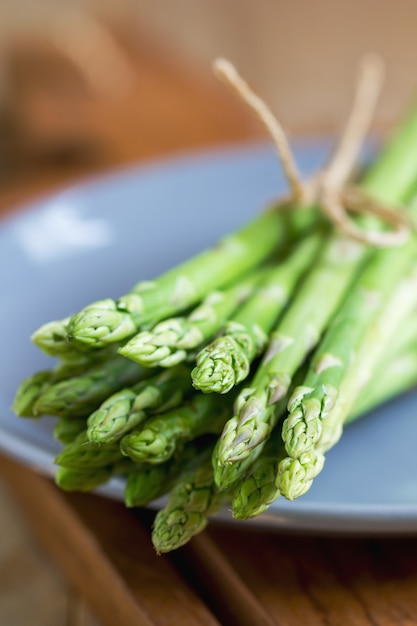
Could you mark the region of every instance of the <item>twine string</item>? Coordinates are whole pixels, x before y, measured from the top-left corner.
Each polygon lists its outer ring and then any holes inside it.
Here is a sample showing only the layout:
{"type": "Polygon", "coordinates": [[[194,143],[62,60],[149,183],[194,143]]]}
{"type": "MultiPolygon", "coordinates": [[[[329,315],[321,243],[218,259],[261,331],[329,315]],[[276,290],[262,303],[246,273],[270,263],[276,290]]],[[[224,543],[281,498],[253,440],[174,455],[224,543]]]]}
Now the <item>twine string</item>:
{"type": "Polygon", "coordinates": [[[377,55],[369,54],[362,61],[359,72],[352,108],[335,152],[331,161],[323,173],[326,181],[326,185],[339,188],[346,183],[358,160],[363,142],[367,134],[373,118],[382,88],[385,74],[383,62],[377,55]]]}
{"type": "Polygon", "coordinates": [[[224,59],[217,59],[214,63],[213,68],[216,75],[230,86],[239,97],[250,107],[269,133],[274,143],[291,191],[291,197],[297,202],[305,204],[305,191],[303,182],[295,162],[289,143],[287,136],[278,120],[266,104],[249,86],[238,73],[233,64],[224,59]]]}
{"type": "MultiPolygon", "coordinates": [[[[238,73],[235,67],[226,59],[217,59],[214,64],[214,70],[217,76],[229,85],[233,90],[252,110],[267,130],[273,141],[290,188],[290,201],[300,207],[317,205],[340,231],[355,240],[378,247],[398,246],[405,243],[413,226],[403,210],[393,208],[376,199],[372,198],[359,187],[347,184],[360,156],[361,149],[371,124],[382,87],[385,73],[383,61],[376,54],[368,54],[362,61],[355,92],[353,106],[333,156],[327,165],[307,180],[302,180],[286,134],[281,125],[264,101],[254,92],[238,73]],[[392,228],[387,231],[362,229],[349,216],[350,212],[375,216],[392,228]]],[[[288,198],[282,204],[288,205],[288,198]]]]}

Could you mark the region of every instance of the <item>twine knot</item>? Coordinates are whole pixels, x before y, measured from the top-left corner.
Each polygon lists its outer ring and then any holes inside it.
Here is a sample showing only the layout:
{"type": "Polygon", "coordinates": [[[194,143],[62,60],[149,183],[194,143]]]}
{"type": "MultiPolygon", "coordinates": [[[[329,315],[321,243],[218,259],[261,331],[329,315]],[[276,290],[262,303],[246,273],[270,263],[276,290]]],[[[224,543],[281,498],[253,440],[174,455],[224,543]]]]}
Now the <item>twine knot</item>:
{"type": "Polygon", "coordinates": [[[299,207],[318,206],[337,228],[346,235],[357,241],[378,247],[397,246],[404,244],[414,226],[402,208],[394,208],[377,199],[371,197],[361,187],[348,183],[357,162],[365,138],[372,120],[382,87],[385,72],[382,60],[376,54],[369,54],[362,61],[352,109],[337,147],[329,163],[306,181],[301,178],[286,135],[282,126],[263,100],[254,92],[238,73],[235,67],[226,59],[217,59],[214,64],[214,70],[217,76],[227,83],[254,112],[267,129],[274,143],[290,188],[290,196],[281,202],[287,206],[289,202],[299,207]],[[349,216],[351,212],[376,216],[392,229],[387,231],[363,229],[349,216]]]}

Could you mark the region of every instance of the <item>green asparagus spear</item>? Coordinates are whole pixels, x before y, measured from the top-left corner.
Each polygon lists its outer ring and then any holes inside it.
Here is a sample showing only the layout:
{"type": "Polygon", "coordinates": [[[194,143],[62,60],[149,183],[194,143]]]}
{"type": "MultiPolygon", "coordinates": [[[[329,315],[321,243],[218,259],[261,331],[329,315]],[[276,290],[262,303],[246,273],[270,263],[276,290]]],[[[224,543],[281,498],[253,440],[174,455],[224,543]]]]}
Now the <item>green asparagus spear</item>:
{"type": "MultiPolygon", "coordinates": [[[[400,329],[400,339],[393,356],[389,352],[375,371],[371,380],[366,384],[345,423],[349,423],[388,400],[408,390],[417,384],[417,329],[415,323],[410,334],[408,325],[400,329]]],[[[277,477],[277,464],[287,456],[282,439],[270,437],[264,451],[247,470],[246,474],[238,484],[233,494],[232,505],[233,516],[237,519],[246,519],[257,516],[266,510],[281,494],[277,477]]],[[[410,319],[411,325],[414,320],[410,319]]]]}
{"type": "Polygon", "coordinates": [[[94,365],[83,374],[56,383],[47,387],[45,391],[40,395],[34,405],[34,413],[38,415],[71,416],[75,417],[87,415],[93,411],[111,394],[127,385],[131,385],[152,375],[154,371],[149,368],[144,368],[116,354],[112,359],[94,365]]]}
{"type": "MultiPolygon", "coordinates": [[[[263,450],[268,441],[271,432],[285,413],[288,397],[287,395],[273,405],[273,412],[267,414],[267,421],[264,423],[258,418],[254,432],[256,437],[259,429],[263,428],[267,431],[261,441],[256,441],[254,446],[248,445],[248,441],[244,441],[239,450],[238,458],[224,463],[220,455],[220,451],[223,443],[223,438],[228,436],[228,432],[233,432],[236,428],[236,418],[232,417],[227,421],[219,438],[214,448],[212,460],[216,485],[221,490],[229,490],[235,487],[245,476],[248,470],[261,455],[263,455],[263,450]]],[[[293,386],[297,385],[299,381],[303,379],[306,367],[304,364],[296,373],[294,377],[293,386]]],[[[248,430],[251,434],[253,428],[250,415],[248,415],[248,430]]],[[[238,450],[236,446],[236,454],[238,450]]]]}
{"type": "Polygon", "coordinates": [[[159,465],[153,465],[145,463],[132,463],[131,468],[128,474],[124,494],[124,501],[126,506],[130,508],[144,506],[169,492],[174,485],[178,474],[172,469],[177,463],[177,459],[173,458],[166,462],[159,465]]]}
{"type": "Polygon", "coordinates": [[[82,355],[82,346],[78,347],[68,342],[68,325],[70,317],[60,320],[54,320],[43,325],[33,333],[31,338],[33,343],[46,354],[53,357],[74,357],[82,355]]]}
{"type": "Polygon", "coordinates": [[[345,424],[349,423],[381,404],[409,390],[417,385],[417,341],[415,341],[411,350],[396,356],[390,362],[386,363],[380,374],[371,380],[360,395],[354,407],[353,411],[346,420],[345,424]]]}
{"type": "MultiPolygon", "coordinates": [[[[277,397],[263,408],[257,396],[251,397],[255,388],[256,374],[253,382],[253,386],[245,388],[240,392],[234,404],[235,415],[226,422],[216,448],[216,460],[217,466],[215,474],[218,485],[229,485],[229,480],[234,480],[240,475],[241,467],[243,472],[250,460],[254,461],[262,451],[263,446],[272,431],[285,412],[290,390],[294,388],[304,376],[306,365],[302,365],[295,374],[288,391],[281,397],[277,397]],[[221,469],[227,467],[229,464],[230,469],[221,469]]],[[[263,390],[265,395],[271,392],[266,383],[263,390]]]]}
{"type": "Polygon", "coordinates": [[[175,455],[165,462],[157,465],[153,465],[148,463],[135,463],[131,462],[131,466],[127,478],[124,494],[125,503],[127,507],[137,507],[144,506],[169,492],[173,488],[182,472],[194,462],[198,455],[201,455],[202,447],[201,443],[190,442],[175,455]]]}
{"type": "MultiPolygon", "coordinates": [[[[236,428],[236,417],[230,418],[226,423],[214,449],[212,461],[216,485],[221,490],[228,490],[235,486],[246,475],[248,468],[250,468],[259,456],[263,454],[263,450],[269,438],[271,432],[285,412],[287,397],[283,397],[276,405],[274,405],[274,412],[270,415],[266,424],[257,423],[257,429],[263,427],[269,431],[262,439],[253,446],[247,445],[247,442],[240,448],[239,457],[224,464],[220,454],[223,441],[223,437],[227,437],[228,433],[236,428]]],[[[250,418],[249,416],[249,429],[251,429],[250,418]]]]}
{"type": "Polygon", "coordinates": [[[149,330],[145,330],[139,333],[119,349],[120,354],[145,366],[153,366],[170,367],[184,361],[190,352],[214,336],[222,327],[232,312],[244,302],[256,289],[257,285],[265,274],[265,270],[261,270],[241,279],[235,284],[224,289],[210,292],[198,306],[187,317],[178,317],[166,319],[149,330]]]}
{"type": "Polygon", "coordinates": [[[20,385],[16,393],[13,404],[13,410],[17,416],[33,418],[38,416],[34,410],[35,405],[38,399],[47,388],[49,387],[52,376],[52,372],[47,370],[43,371],[40,371],[26,378],[20,385]]]}
{"type": "Polygon", "coordinates": [[[203,530],[207,525],[209,516],[217,512],[230,497],[227,493],[216,491],[211,463],[211,450],[206,450],[202,455],[197,466],[193,468],[181,478],[170,493],[167,505],[157,513],[154,523],[152,534],[152,541],[157,553],[165,553],[176,549],[188,542],[192,537],[203,530]]]}
{"type": "Polygon", "coordinates": [[[86,431],[83,431],[75,440],[70,443],[59,453],[55,459],[56,464],[67,468],[81,470],[86,469],[91,470],[111,465],[124,459],[117,444],[104,444],[100,445],[89,442],[86,431]]]}
{"type": "MultiPolygon", "coordinates": [[[[351,391],[350,396],[337,399],[341,387],[356,353],[360,350],[362,340],[368,329],[377,323],[378,316],[388,305],[393,289],[417,256],[416,240],[413,236],[409,242],[399,249],[382,250],[378,252],[356,281],[332,322],[311,361],[309,370],[301,388],[296,389],[288,404],[289,414],[283,425],[283,437],[288,455],[295,458],[311,449],[323,436],[322,432],[323,428],[329,433],[327,426],[334,423],[334,418],[330,418],[331,412],[340,413],[345,416],[350,412],[344,408],[345,401],[351,404],[357,396],[351,391]]],[[[407,310],[407,306],[414,306],[414,293],[417,293],[417,284],[414,278],[411,288],[405,290],[401,309],[395,309],[391,315],[395,323],[407,310]]],[[[337,417],[338,429],[337,439],[341,433],[343,421],[337,417]]],[[[379,349],[382,343],[377,336],[374,341],[379,349]]],[[[357,361],[356,372],[361,365],[361,361],[357,361]]],[[[417,215],[417,201],[414,208],[417,215]]]]}
{"type": "MultiPolygon", "coordinates": [[[[59,347],[54,351],[51,347],[50,356],[59,356],[59,359],[52,369],[37,372],[26,379],[22,382],[18,389],[14,400],[13,409],[18,416],[25,417],[38,417],[41,415],[35,407],[38,399],[42,395],[55,384],[62,381],[85,373],[94,366],[99,366],[110,360],[118,357],[114,347],[110,347],[90,353],[75,351],[72,354],[59,352],[59,347]]],[[[57,340],[57,346],[61,345],[57,340]]],[[[57,324],[57,321],[50,324],[57,324]]]]}
{"type": "Polygon", "coordinates": [[[261,362],[257,367],[249,386],[243,389],[236,401],[234,418],[226,423],[219,448],[219,458],[223,465],[241,459],[242,455],[266,439],[274,426],[274,405],[287,395],[294,374],[318,340],[323,329],[327,324],[346,287],[340,276],[347,271],[347,267],[356,265],[360,246],[355,242],[350,242],[337,254],[333,248],[328,256],[329,248],[326,248],[303,283],[283,317],[271,334],[268,347],[261,362]],[[350,252],[344,256],[349,248],[350,252]]]}
{"type": "MultiPolygon", "coordinates": [[[[325,419],[317,424],[317,414],[311,409],[308,416],[313,424],[313,429],[307,431],[303,425],[296,426],[300,443],[298,449],[303,450],[299,456],[289,455],[279,463],[279,485],[284,496],[292,500],[307,491],[316,475],[323,468],[325,452],[333,446],[341,436],[344,422],[353,409],[354,404],[365,384],[372,376],[379,362],[391,345],[395,345],[395,338],[408,318],[415,309],[417,301],[417,267],[415,263],[409,270],[409,274],[402,280],[393,293],[389,302],[385,304],[373,318],[373,324],[362,334],[361,341],[351,348],[356,351],[350,354],[350,363],[340,384],[337,402],[327,414],[325,419]],[[305,484],[300,483],[304,479],[298,462],[301,458],[306,480],[305,484]],[[293,467],[298,467],[298,475],[293,472],[293,467]],[[314,439],[311,435],[312,430],[315,435],[314,439]]],[[[283,428],[283,438],[288,453],[288,431],[283,428]]],[[[294,401],[290,399],[289,407],[294,401]]],[[[296,388],[294,394],[298,393],[296,388]]]]}
{"type": "Polygon", "coordinates": [[[53,376],[53,381],[57,382],[77,376],[81,375],[88,371],[91,367],[102,364],[113,359],[118,354],[113,345],[99,350],[87,352],[79,352],[78,354],[70,355],[62,355],[58,360],[52,370],[53,376]]]}
{"type": "MultiPolygon", "coordinates": [[[[247,445],[253,446],[265,439],[271,430],[267,423],[273,414],[273,405],[287,393],[293,374],[317,343],[354,279],[366,261],[375,256],[379,258],[384,252],[376,252],[339,234],[330,237],[317,262],[307,276],[291,305],[272,333],[270,343],[251,383],[251,387],[243,389],[236,403],[236,428],[224,433],[219,451],[221,462],[226,463],[240,458],[241,451],[247,445]]],[[[396,135],[369,170],[361,184],[366,191],[389,202],[403,201],[411,194],[417,173],[417,155],[415,148],[417,141],[417,108],[398,130],[396,135]]],[[[335,388],[331,384],[323,390],[326,394],[323,409],[327,411],[334,398],[335,388]]],[[[305,417],[305,424],[313,423],[307,437],[317,437],[317,421],[309,420],[312,409],[308,406],[308,413],[305,417]]],[[[294,408],[299,404],[309,385],[300,386],[293,398],[294,408]]],[[[326,372],[333,372],[338,368],[330,367],[330,358],[326,357],[319,367],[327,367],[326,372]]],[[[402,253],[392,249],[385,252],[392,257],[402,253]]],[[[374,223],[372,218],[362,218],[362,224],[374,223]]],[[[394,275],[394,270],[388,267],[388,275],[394,275]]],[[[406,245],[414,247],[414,241],[406,245]]]]}
{"type": "Polygon", "coordinates": [[[408,323],[408,319],[415,313],[417,305],[417,262],[408,269],[408,274],[403,278],[390,295],[390,299],[380,311],[358,345],[357,354],[352,357],[340,386],[338,401],[334,409],[325,421],[317,444],[322,451],[327,451],[337,442],[341,435],[344,422],[353,409],[357,400],[368,381],[372,379],[377,372],[380,361],[385,358],[387,351],[392,353],[398,336],[404,332],[403,327],[408,323]]]}
{"type": "Polygon", "coordinates": [[[64,467],[58,467],[55,477],[55,482],[58,487],[65,491],[89,492],[101,485],[107,483],[113,474],[113,469],[111,465],[107,466],[89,469],[79,469],[64,467]]]}
{"type": "Polygon", "coordinates": [[[248,470],[252,465],[257,457],[262,453],[264,442],[251,451],[251,454],[239,461],[225,465],[221,465],[219,458],[219,438],[213,450],[212,461],[215,484],[219,491],[227,491],[235,487],[245,476],[248,470]]]}
{"type": "MultiPolygon", "coordinates": [[[[387,359],[386,365],[389,365],[389,360],[392,358],[410,351],[414,350],[417,344],[417,308],[411,312],[408,318],[398,330],[398,334],[390,341],[389,351],[385,355],[387,359]]],[[[382,371],[382,367],[383,361],[381,360],[376,371],[378,372],[382,371]]]]}
{"type": "MultiPolygon", "coordinates": [[[[69,339],[74,342],[95,348],[126,339],[137,333],[144,324],[153,323],[178,313],[196,304],[209,292],[220,288],[238,278],[257,266],[286,241],[289,230],[288,225],[290,221],[285,211],[270,210],[262,213],[249,223],[211,248],[169,270],[152,281],[140,282],[126,295],[116,300],[108,299],[92,303],[71,318],[68,333],[69,339]]],[[[295,217],[300,221],[299,232],[310,226],[311,218],[305,210],[295,217]]]]}
{"type": "Polygon", "coordinates": [[[347,424],[388,400],[411,389],[417,381],[417,310],[413,310],[398,329],[397,334],[389,340],[384,353],[375,365],[370,380],[366,380],[370,374],[365,372],[364,381],[358,397],[353,404],[352,409],[344,423],[347,424]]]}
{"type": "Polygon", "coordinates": [[[179,405],[184,398],[192,389],[190,382],[190,369],[184,366],[177,366],[158,373],[149,379],[140,382],[132,388],[125,388],[105,400],[96,411],[89,416],[87,433],[90,441],[98,443],[108,443],[116,441],[146,419],[149,411],[163,412],[179,405]]]}
{"type": "Polygon", "coordinates": [[[54,377],[56,380],[74,375],[85,370],[94,363],[114,355],[114,347],[98,350],[93,352],[81,344],[77,345],[68,341],[68,324],[71,318],[68,317],[61,320],[54,320],[43,325],[33,333],[31,338],[32,342],[46,354],[52,357],[58,357],[59,361],[54,369],[54,377]]]}
{"type": "Polygon", "coordinates": [[[106,483],[113,477],[119,475],[127,475],[132,464],[126,459],[122,459],[110,465],[99,467],[87,467],[82,469],[69,467],[58,467],[55,477],[55,483],[62,489],[66,491],[89,492],[94,490],[101,485],[106,483]]]}
{"type": "Polygon", "coordinates": [[[86,419],[83,417],[60,417],[56,422],[53,431],[54,438],[63,444],[68,444],[75,440],[86,428],[86,419]]]}
{"type": "Polygon", "coordinates": [[[133,430],[122,438],[120,442],[120,448],[123,454],[129,457],[136,462],[146,462],[156,464],[163,463],[173,456],[179,444],[192,440],[201,435],[210,433],[218,434],[231,411],[232,398],[213,395],[208,396],[201,394],[197,394],[179,407],[164,414],[154,416],[146,421],[141,428],[133,430]]]}
{"type": "Polygon", "coordinates": [[[380,404],[405,392],[417,384],[417,310],[413,310],[398,332],[398,335],[390,341],[386,352],[375,367],[371,379],[360,392],[359,396],[355,402],[349,415],[345,421],[345,424],[349,423],[380,404]]]}
{"type": "Polygon", "coordinates": [[[232,514],[235,519],[242,520],[257,516],[266,510],[280,495],[280,491],[276,484],[277,464],[281,458],[285,457],[285,450],[279,429],[275,429],[265,446],[263,453],[256,459],[248,470],[245,477],[237,484],[233,492],[232,503],[232,514]]]}
{"type": "Polygon", "coordinates": [[[198,353],[196,366],[192,372],[193,386],[205,393],[213,392],[226,393],[249,375],[252,362],[265,348],[272,327],[289,301],[300,278],[316,257],[319,247],[323,242],[323,234],[315,232],[296,245],[294,250],[287,259],[273,268],[266,276],[260,287],[227,323],[222,334],[198,353]]]}
{"type": "MultiPolygon", "coordinates": [[[[266,511],[269,507],[282,494],[277,479],[277,466],[286,456],[284,445],[281,438],[272,440],[272,436],[262,453],[249,468],[243,478],[237,485],[233,494],[232,505],[232,513],[235,518],[240,520],[254,517],[266,511]]],[[[394,360],[387,364],[387,368],[381,368],[382,376],[371,380],[361,394],[352,414],[347,418],[346,423],[354,420],[386,401],[409,389],[417,383],[417,342],[414,350],[398,355],[394,360]]],[[[306,491],[312,482],[305,483],[303,473],[301,482],[299,473],[295,482],[302,485],[306,491]]],[[[296,466],[300,471],[300,463],[297,459],[290,468],[294,471],[296,466]]]]}

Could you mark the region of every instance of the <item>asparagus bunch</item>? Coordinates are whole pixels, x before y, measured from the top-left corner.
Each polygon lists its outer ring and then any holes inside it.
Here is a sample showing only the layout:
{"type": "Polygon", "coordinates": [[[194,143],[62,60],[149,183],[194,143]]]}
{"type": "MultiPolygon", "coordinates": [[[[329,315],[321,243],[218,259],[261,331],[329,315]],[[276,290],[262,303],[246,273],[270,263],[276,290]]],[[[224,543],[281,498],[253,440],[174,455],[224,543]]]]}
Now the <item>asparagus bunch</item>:
{"type": "MultiPolygon", "coordinates": [[[[345,424],[417,383],[417,247],[414,235],[400,248],[378,250],[352,240],[321,220],[319,208],[304,210],[293,207],[278,210],[273,207],[216,245],[150,281],[141,281],[117,300],[105,299],[88,305],[76,315],[44,324],[31,336],[35,345],[55,361],[49,370],[34,373],[21,384],[14,401],[15,414],[34,420],[48,414],[55,417],[54,437],[64,446],[56,458],[56,482],[64,490],[91,491],[116,476],[125,476],[125,504],[130,507],[144,506],[165,495],[166,503],[155,518],[152,540],[158,553],[176,549],[201,530],[220,507],[229,502],[235,519],[246,519],[262,513],[280,496],[291,500],[304,494],[324,467],[326,451],[338,442],[345,424]]],[[[409,216],[417,216],[417,110],[412,112],[360,181],[361,189],[385,202],[407,204],[409,216]]],[[[358,224],[374,228],[374,218],[359,217],[358,224]]]]}
{"type": "MultiPolygon", "coordinates": [[[[330,238],[285,313],[271,333],[268,348],[248,387],[244,388],[237,399],[235,415],[226,425],[221,438],[219,457],[222,464],[232,463],[241,459],[251,449],[267,438],[275,424],[275,404],[287,395],[295,373],[312,350],[318,345],[323,334],[356,279],[360,276],[361,287],[354,291],[356,302],[351,307],[354,316],[348,315],[358,338],[367,323],[372,323],[372,313],[376,314],[377,306],[372,304],[372,298],[366,298],[367,287],[387,272],[388,284],[381,288],[381,306],[386,300],[395,282],[413,258],[415,242],[413,237],[404,248],[377,252],[336,232],[330,238]],[[361,314],[356,325],[355,320],[363,303],[369,312],[367,317],[361,314]],[[368,262],[366,273],[361,272],[368,262]]],[[[417,115],[414,111],[382,154],[368,171],[362,183],[363,189],[391,202],[406,201],[413,197],[417,168],[417,159],[414,148],[417,141],[417,115]],[[410,156],[398,177],[390,175],[394,161],[401,160],[404,155],[410,156]]],[[[291,416],[286,423],[296,436],[301,421],[309,439],[318,437],[319,419],[310,419],[312,410],[315,415],[319,409],[323,418],[335,403],[337,390],[332,380],[322,384],[318,377],[339,372],[338,366],[339,352],[325,345],[306,379],[306,383],[298,387],[292,395],[290,408],[291,416]],[[317,378],[316,390],[317,398],[303,404],[301,399],[306,395],[311,396],[313,370],[317,378]]],[[[336,332],[337,337],[344,337],[343,332],[336,332]]],[[[372,218],[361,218],[366,222],[372,218]]],[[[345,341],[347,350],[350,344],[345,341]]]]}

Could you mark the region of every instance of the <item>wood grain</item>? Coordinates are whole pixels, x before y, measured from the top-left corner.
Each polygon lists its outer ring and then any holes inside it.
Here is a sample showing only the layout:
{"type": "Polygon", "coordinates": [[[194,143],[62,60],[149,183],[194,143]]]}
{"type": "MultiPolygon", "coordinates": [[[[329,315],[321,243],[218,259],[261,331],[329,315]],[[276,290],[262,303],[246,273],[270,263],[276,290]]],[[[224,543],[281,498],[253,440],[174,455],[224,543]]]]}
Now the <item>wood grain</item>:
{"type": "Polygon", "coordinates": [[[6,480],[26,517],[31,520],[31,526],[38,539],[62,570],[73,588],[92,607],[104,626],[137,624],[141,626],[175,626],[180,623],[186,626],[218,626],[218,622],[166,558],[157,556],[150,543],[149,534],[136,518],[121,504],[94,495],[65,494],[56,488],[49,480],[23,468],[10,459],[0,456],[0,472],[6,480]]]}
{"type": "Polygon", "coordinates": [[[266,532],[260,533],[244,528],[218,528],[212,526],[208,533],[226,561],[239,575],[268,613],[275,624],[286,626],[296,626],[302,623],[311,626],[330,624],[334,625],[399,626],[409,626],[417,621],[417,565],[412,558],[417,549],[417,539],[408,537],[378,539],[337,537],[312,537],[266,532]]]}
{"type": "Polygon", "coordinates": [[[255,530],[251,528],[212,523],[208,530],[171,555],[157,556],[151,547],[150,530],[154,514],[146,510],[128,511],[122,504],[92,495],[62,494],[48,480],[0,456],[0,470],[41,543],[61,569],[73,587],[91,606],[104,626],[116,623],[126,626],[135,618],[135,624],[177,625],[272,626],[411,626],[417,622],[417,539],[410,537],[376,539],[316,536],[312,537],[255,530]]]}
{"type": "MultiPolygon", "coordinates": [[[[92,98],[85,103],[85,113],[95,142],[92,150],[82,158],[62,163],[58,161],[29,160],[0,178],[0,216],[17,211],[23,203],[86,178],[142,161],[148,161],[184,152],[189,152],[259,139],[264,133],[252,116],[245,108],[238,106],[227,90],[209,75],[201,76],[190,68],[181,66],[175,55],[166,54],[147,41],[148,37],[140,38],[135,50],[136,79],[128,94],[105,100],[92,98]]],[[[44,108],[44,115],[48,116],[48,108],[44,108]]]]}

